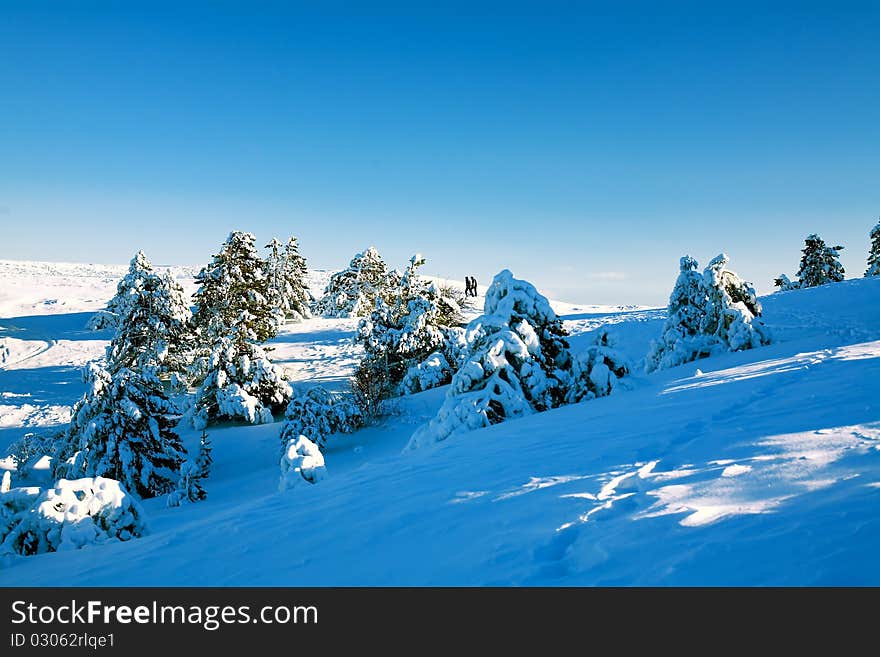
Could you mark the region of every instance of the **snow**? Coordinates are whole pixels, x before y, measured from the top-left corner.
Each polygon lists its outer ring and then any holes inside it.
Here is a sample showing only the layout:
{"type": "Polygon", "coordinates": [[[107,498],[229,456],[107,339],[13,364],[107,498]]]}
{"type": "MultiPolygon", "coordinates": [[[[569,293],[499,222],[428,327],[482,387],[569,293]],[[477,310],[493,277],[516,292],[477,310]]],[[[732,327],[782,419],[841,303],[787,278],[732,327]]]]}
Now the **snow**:
{"type": "MultiPolygon", "coordinates": [[[[759,349],[717,355],[647,375],[636,366],[625,390],[487,427],[414,451],[403,451],[414,430],[437,414],[447,389],[441,387],[397,400],[393,414],[351,434],[331,435],[321,455],[333,477],[279,492],[279,421],[256,426],[220,425],[210,428],[214,460],[204,502],[168,509],[162,497],[141,503],[151,533],[130,541],[109,540],[86,550],[0,558],[0,578],[5,586],[126,585],[879,585],[880,493],[880,276],[761,297],[763,317],[775,340],[759,349]]],[[[0,272],[16,271],[16,284],[0,289],[0,336],[35,344],[14,344],[15,362],[0,367],[0,451],[24,433],[65,422],[63,414],[83,393],[78,367],[101,354],[109,336],[84,330],[85,319],[111,297],[124,266],[110,274],[104,266],[3,263],[0,272]],[[56,269],[73,273],[45,287],[40,279],[56,269]]],[[[317,318],[282,327],[270,353],[296,385],[317,383],[342,392],[358,357],[352,320],[317,318]]],[[[641,307],[595,307],[549,302],[571,333],[571,352],[583,353],[603,330],[614,338],[615,348],[635,363],[643,359],[663,328],[664,311],[641,307]]],[[[181,435],[192,456],[198,447],[198,433],[187,427],[181,435]]],[[[12,486],[23,486],[11,469],[12,486]]]]}

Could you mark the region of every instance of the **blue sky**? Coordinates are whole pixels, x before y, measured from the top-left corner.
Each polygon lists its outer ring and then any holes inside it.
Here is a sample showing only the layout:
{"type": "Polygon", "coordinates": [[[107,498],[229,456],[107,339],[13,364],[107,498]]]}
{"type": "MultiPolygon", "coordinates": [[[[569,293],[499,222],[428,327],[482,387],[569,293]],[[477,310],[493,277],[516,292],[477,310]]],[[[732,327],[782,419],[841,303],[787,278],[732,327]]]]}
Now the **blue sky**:
{"type": "Polygon", "coordinates": [[[314,3],[320,10],[290,3],[0,2],[0,258],[124,263],[140,247],[157,263],[204,263],[232,228],[251,230],[261,241],[296,233],[311,266],[334,269],[371,243],[399,267],[416,250],[428,256],[427,272],[458,277],[473,273],[483,284],[505,266],[555,298],[591,303],[664,303],[676,276],[678,257],[688,252],[704,263],[723,249],[735,270],[767,292],[780,270],[794,275],[803,237],[811,231],[843,246],[848,276],[863,272],[870,230],[880,214],[880,3],[726,3],[550,2],[518,3],[314,3]]]}

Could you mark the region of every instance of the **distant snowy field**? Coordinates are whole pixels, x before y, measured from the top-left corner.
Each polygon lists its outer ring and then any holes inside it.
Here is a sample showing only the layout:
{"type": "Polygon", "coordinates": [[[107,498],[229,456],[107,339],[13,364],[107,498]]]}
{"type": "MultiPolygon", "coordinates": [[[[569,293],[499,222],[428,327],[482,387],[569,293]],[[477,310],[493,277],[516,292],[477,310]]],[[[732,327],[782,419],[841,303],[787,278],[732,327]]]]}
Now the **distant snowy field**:
{"type": "MultiPolygon", "coordinates": [[[[205,502],[168,510],[161,498],[144,502],[150,535],[130,542],[0,561],[0,585],[703,585],[880,585],[880,328],[880,281],[879,277],[763,297],[765,319],[777,341],[769,347],[706,359],[647,376],[637,371],[628,391],[484,429],[416,452],[402,452],[412,432],[436,412],[446,391],[442,388],[396,401],[392,416],[355,434],[332,438],[325,454],[328,479],[279,494],[280,425],[213,427],[214,465],[205,502]]],[[[0,455],[23,433],[62,424],[82,392],[78,368],[102,354],[110,335],[85,331],[87,317],[106,303],[127,266],[0,261],[0,455]]],[[[357,321],[319,319],[288,325],[270,346],[295,383],[343,386],[360,356],[350,340],[357,321]]],[[[662,309],[552,303],[571,331],[573,348],[583,348],[597,329],[607,329],[634,362],[645,355],[665,316],[662,309]]],[[[173,267],[175,275],[190,293],[196,268],[173,267]]],[[[329,272],[312,272],[312,291],[320,295],[329,272]]],[[[198,439],[193,431],[182,432],[188,447],[198,439]]]]}

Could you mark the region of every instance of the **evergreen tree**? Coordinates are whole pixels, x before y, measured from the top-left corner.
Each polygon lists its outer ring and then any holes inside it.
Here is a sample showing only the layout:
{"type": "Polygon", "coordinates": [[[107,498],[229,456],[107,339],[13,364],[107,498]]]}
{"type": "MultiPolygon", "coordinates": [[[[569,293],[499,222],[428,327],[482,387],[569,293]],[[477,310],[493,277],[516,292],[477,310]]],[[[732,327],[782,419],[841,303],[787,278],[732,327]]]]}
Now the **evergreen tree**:
{"type": "Polygon", "coordinates": [[[203,431],[200,439],[199,452],[196,461],[188,460],[182,463],[180,470],[176,489],[169,494],[167,501],[168,507],[175,507],[187,503],[197,502],[206,499],[207,495],[202,483],[210,474],[210,468],[213,461],[211,454],[211,446],[206,432],[203,431]]]}
{"type": "MultiPolygon", "coordinates": [[[[365,356],[359,368],[374,370],[369,376],[387,378],[387,394],[415,392],[449,382],[460,357],[457,348],[459,338],[458,329],[451,324],[460,320],[460,310],[454,299],[446,297],[437,286],[419,275],[419,269],[426,260],[419,254],[415,254],[394,287],[387,287],[386,299],[381,296],[376,299],[375,308],[371,314],[360,321],[356,339],[364,348],[365,356]]],[[[360,371],[359,376],[366,376],[366,372],[360,371]]]]}
{"type": "Polygon", "coordinates": [[[680,273],[670,298],[666,321],[659,341],[653,342],[646,360],[647,372],[675,366],[722,351],[734,351],[756,347],[770,342],[770,335],[760,318],[762,310],[753,286],[726,268],[728,257],[723,253],[713,259],[701,276],[697,271],[697,262],[688,255],[680,260],[680,273]]]}
{"type": "Polygon", "coordinates": [[[270,303],[280,314],[279,325],[287,316],[297,321],[309,318],[311,314],[309,307],[312,301],[308,286],[308,275],[305,258],[299,254],[297,237],[290,237],[286,246],[275,238],[265,247],[270,250],[266,262],[266,270],[268,282],[268,296],[270,303]]]}
{"type": "Polygon", "coordinates": [[[169,492],[174,487],[184,451],[180,441],[173,429],[174,422],[170,416],[175,412],[163,389],[162,384],[149,366],[139,371],[121,367],[112,372],[92,362],[83,372],[88,388],[86,394],[74,407],[65,442],[55,463],[55,478],[106,477],[120,482],[126,489],[146,498],[169,492]]]}
{"type": "Polygon", "coordinates": [[[811,234],[805,239],[805,243],[798,273],[800,287],[807,288],[844,280],[844,269],[839,260],[839,252],[845,248],[841,246],[829,247],[817,234],[811,234]]]}
{"type": "Polygon", "coordinates": [[[195,369],[203,373],[204,379],[197,393],[190,412],[193,425],[197,428],[204,428],[208,423],[221,419],[242,419],[253,424],[273,422],[272,412],[281,412],[293,393],[281,367],[271,363],[264,351],[256,342],[247,317],[243,315],[230,332],[215,341],[208,356],[196,363],[195,369]]]}
{"type": "Polygon", "coordinates": [[[305,435],[321,449],[325,446],[327,437],[336,433],[350,433],[363,425],[363,419],[359,410],[352,400],[342,394],[332,392],[321,386],[315,386],[307,388],[297,387],[285,411],[285,420],[280,437],[282,446],[288,445],[289,441],[301,435],[305,435]]]}
{"type": "Polygon", "coordinates": [[[196,462],[197,469],[200,477],[205,478],[209,477],[213,463],[212,446],[207,432],[203,430],[200,437],[199,450],[196,462]]]}
{"type": "Polygon", "coordinates": [[[875,276],[880,276],[880,220],[870,232],[871,244],[867,262],[868,266],[865,275],[866,277],[875,276]]]}
{"type": "MultiPolygon", "coordinates": [[[[543,296],[528,282],[516,279],[507,269],[495,276],[486,294],[484,314],[469,324],[466,333],[469,353],[464,363],[453,376],[447,396],[436,417],[413,434],[409,444],[412,449],[426,443],[443,440],[454,434],[483,427],[509,419],[547,410],[589,397],[589,389],[582,384],[591,376],[589,370],[577,371],[562,323],[543,296]]],[[[587,368],[592,366],[587,358],[582,364],[587,368]]]]}
{"type": "Polygon", "coordinates": [[[298,238],[291,236],[286,244],[284,253],[285,273],[288,288],[287,301],[287,313],[296,320],[311,318],[310,307],[314,300],[308,286],[308,273],[306,260],[299,252],[298,238]]]}
{"type": "Polygon", "coordinates": [[[386,264],[375,247],[370,247],[365,251],[354,256],[348,268],[332,275],[322,298],[316,305],[316,311],[328,317],[347,317],[368,315],[375,307],[376,298],[384,294],[389,285],[394,286],[395,280],[390,280],[386,264]]]}
{"type": "Polygon", "coordinates": [[[186,305],[182,288],[167,271],[164,276],[149,274],[142,279],[139,287],[133,290],[125,313],[121,315],[117,332],[107,350],[107,362],[111,372],[124,368],[139,370],[150,367],[158,374],[182,374],[186,371],[189,348],[189,310],[186,305]]]}
{"type": "Polygon", "coordinates": [[[109,301],[105,309],[93,315],[88,324],[88,329],[97,330],[117,327],[122,317],[126,315],[129,308],[146,282],[150,280],[155,274],[152,264],[143,251],[139,250],[131,260],[127,274],[118,282],[116,295],[109,301]]]}
{"type": "Polygon", "coordinates": [[[263,342],[275,335],[277,331],[277,318],[268,298],[269,290],[268,280],[264,270],[264,263],[256,250],[254,234],[239,231],[235,231],[230,234],[218,253],[207,266],[195,277],[200,286],[194,297],[195,307],[193,323],[209,345],[216,339],[227,334],[242,317],[257,341],[263,342]]]}

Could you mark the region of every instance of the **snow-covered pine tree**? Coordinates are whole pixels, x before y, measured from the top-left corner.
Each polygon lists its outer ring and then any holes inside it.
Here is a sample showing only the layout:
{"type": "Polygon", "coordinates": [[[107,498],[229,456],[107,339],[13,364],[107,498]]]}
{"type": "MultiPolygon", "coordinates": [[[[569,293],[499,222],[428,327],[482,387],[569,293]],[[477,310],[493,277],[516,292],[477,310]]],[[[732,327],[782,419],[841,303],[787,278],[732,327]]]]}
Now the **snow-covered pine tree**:
{"type": "Polygon", "coordinates": [[[169,494],[167,501],[167,506],[174,507],[187,503],[197,502],[206,499],[207,495],[202,482],[209,476],[212,463],[211,448],[207,433],[203,430],[200,439],[199,450],[196,460],[185,460],[181,465],[176,489],[169,494]]]}
{"type": "Polygon", "coordinates": [[[298,238],[291,236],[285,246],[284,255],[285,273],[288,289],[288,315],[295,320],[307,319],[311,317],[310,307],[314,301],[308,285],[308,273],[306,260],[299,252],[298,238]]]}
{"type": "Polygon", "coordinates": [[[452,324],[460,321],[461,313],[455,300],[444,295],[438,286],[420,276],[419,270],[426,260],[419,253],[411,258],[396,287],[387,289],[387,301],[379,296],[372,314],[360,321],[356,338],[366,352],[356,379],[366,376],[388,378],[387,394],[407,394],[447,383],[461,360],[460,346],[462,330],[452,324]],[[373,371],[367,374],[364,369],[373,371]]]}
{"type": "Polygon", "coordinates": [[[186,373],[190,348],[189,323],[190,313],[185,301],[182,288],[167,271],[164,276],[153,274],[145,275],[137,288],[132,290],[127,308],[120,317],[117,332],[107,350],[107,363],[111,373],[121,368],[140,370],[146,368],[152,368],[157,375],[174,375],[179,377],[186,373]]]}
{"type": "Polygon", "coordinates": [[[646,371],[669,368],[723,351],[737,351],[770,343],[770,332],[760,319],[762,310],[753,286],[725,267],[730,260],[724,253],[713,259],[701,276],[697,271],[697,262],[688,255],[680,260],[680,273],[670,299],[666,321],[659,341],[653,342],[646,360],[646,371]]]}
{"type": "Polygon", "coordinates": [[[263,342],[277,334],[277,317],[268,298],[268,281],[264,269],[264,263],[255,246],[254,234],[240,231],[231,232],[218,253],[207,266],[195,277],[200,286],[194,297],[195,310],[192,322],[208,344],[213,343],[214,339],[227,333],[244,316],[248,327],[258,341],[263,342]]]}
{"type": "Polygon", "coordinates": [[[771,343],[770,331],[760,319],[763,309],[752,284],[745,281],[727,267],[729,257],[724,252],[712,260],[704,272],[704,283],[708,293],[707,311],[701,327],[701,333],[714,336],[727,350],[737,351],[759,347],[771,343]]]}
{"type": "Polygon", "coordinates": [[[288,310],[288,301],[289,293],[287,281],[285,274],[285,265],[283,249],[283,244],[277,238],[273,238],[266,246],[269,252],[264,265],[267,281],[267,300],[276,317],[276,322],[279,326],[284,323],[288,310]]]}
{"type": "Polygon", "coordinates": [[[116,295],[109,301],[105,309],[98,312],[91,317],[87,325],[89,329],[98,330],[117,327],[121,317],[124,317],[135,297],[146,281],[155,275],[152,264],[143,251],[139,250],[131,260],[127,274],[118,282],[116,295]]]}
{"type": "Polygon", "coordinates": [[[843,281],[845,272],[844,268],[839,260],[839,253],[844,247],[840,246],[828,247],[824,241],[817,234],[811,234],[806,237],[798,275],[800,287],[805,288],[843,281]]]}
{"type": "Polygon", "coordinates": [[[212,447],[209,437],[206,431],[202,430],[199,445],[199,450],[196,461],[197,470],[201,478],[207,478],[210,474],[211,469],[213,464],[212,447]]]}
{"type": "Polygon", "coordinates": [[[165,394],[162,384],[149,366],[139,370],[119,368],[112,373],[96,363],[91,363],[84,369],[84,379],[88,387],[84,396],[74,407],[64,444],[54,462],[54,478],[105,477],[118,481],[127,489],[144,498],[166,493],[174,488],[179,468],[185,453],[179,438],[173,429],[174,421],[170,416],[176,411],[165,394]]]}
{"type": "Polygon", "coordinates": [[[880,220],[870,232],[871,245],[869,251],[867,262],[867,269],[865,273],[865,277],[876,276],[880,276],[880,220]]]}
{"type": "Polygon", "coordinates": [[[687,255],[680,259],[680,272],[672,291],[667,309],[667,318],[659,341],[653,341],[645,363],[648,372],[678,365],[709,354],[715,343],[701,334],[701,326],[708,302],[708,293],[705,288],[703,276],[697,271],[698,265],[697,260],[687,255]]]}
{"type": "Polygon", "coordinates": [[[249,327],[251,323],[244,312],[242,316],[228,334],[216,339],[208,356],[196,363],[194,369],[202,372],[204,378],[189,413],[193,424],[196,428],[204,428],[210,422],[222,419],[241,419],[253,424],[273,422],[272,412],[281,412],[293,393],[281,367],[272,363],[264,351],[256,342],[256,337],[249,327]]]}
{"type": "Polygon", "coordinates": [[[376,248],[371,246],[366,251],[355,255],[346,269],[332,275],[321,299],[316,303],[316,312],[328,317],[348,317],[368,315],[374,309],[376,298],[382,295],[389,285],[387,266],[376,248]]]}
{"type": "Polygon", "coordinates": [[[555,408],[571,399],[574,381],[572,369],[573,363],[562,322],[551,308],[549,302],[528,282],[515,279],[510,271],[504,270],[496,275],[486,294],[484,314],[471,322],[465,332],[470,352],[465,362],[452,378],[450,389],[437,416],[414,433],[409,444],[412,449],[426,443],[444,440],[453,434],[496,424],[507,419],[555,408]]]}

